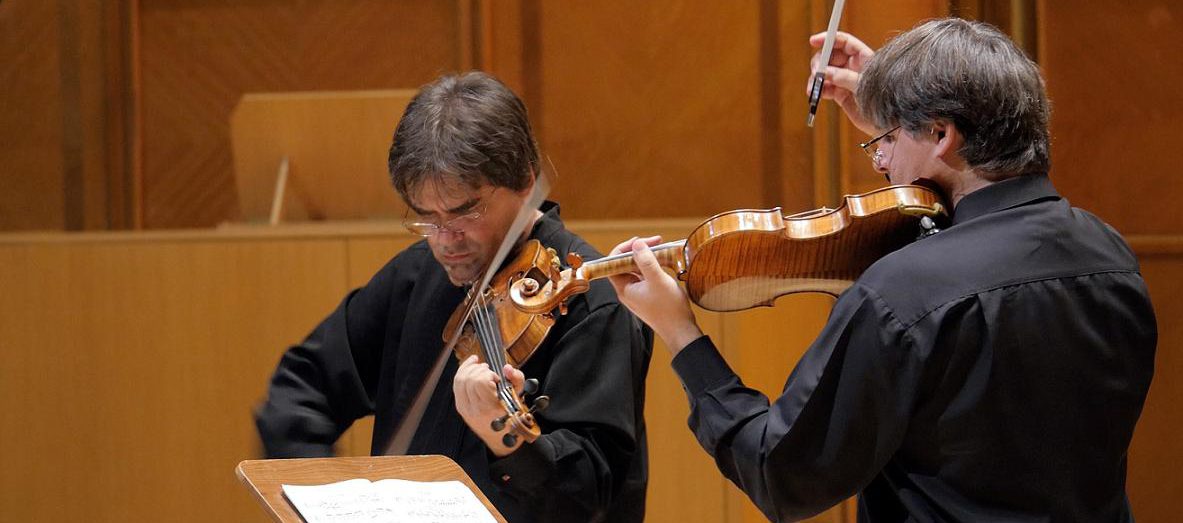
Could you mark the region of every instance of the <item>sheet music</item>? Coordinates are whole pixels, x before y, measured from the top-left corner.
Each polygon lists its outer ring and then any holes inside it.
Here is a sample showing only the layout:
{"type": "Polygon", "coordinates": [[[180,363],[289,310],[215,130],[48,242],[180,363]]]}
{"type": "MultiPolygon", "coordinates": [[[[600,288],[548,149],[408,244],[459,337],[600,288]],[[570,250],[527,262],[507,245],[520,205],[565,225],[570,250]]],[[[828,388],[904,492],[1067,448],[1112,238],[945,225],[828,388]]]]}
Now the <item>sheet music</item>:
{"type": "Polygon", "coordinates": [[[401,522],[414,523],[497,523],[489,511],[466,485],[458,481],[423,482],[394,479],[387,479],[374,482],[364,479],[353,479],[324,485],[282,485],[284,493],[307,523],[401,522]]]}

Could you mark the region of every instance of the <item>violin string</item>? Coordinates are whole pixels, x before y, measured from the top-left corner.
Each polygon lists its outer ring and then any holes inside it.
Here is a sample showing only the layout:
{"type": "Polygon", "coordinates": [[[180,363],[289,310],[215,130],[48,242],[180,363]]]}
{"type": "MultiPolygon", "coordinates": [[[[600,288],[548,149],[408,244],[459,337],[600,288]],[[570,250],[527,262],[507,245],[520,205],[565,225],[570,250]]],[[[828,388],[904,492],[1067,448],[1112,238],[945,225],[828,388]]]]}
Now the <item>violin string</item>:
{"type": "Polygon", "coordinates": [[[504,351],[500,342],[500,335],[497,327],[495,315],[482,292],[477,298],[476,307],[474,307],[474,320],[476,324],[478,337],[481,343],[486,362],[490,365],[500,378],[497,387],[500,398],[507,409],[516,409],[516,403],[514,399],[514,395],[502,370],[505,364],[504,351]]]}
{"type": "Polygon", "coordinates": [[[506,361],[506,357],[494,308],[487,304],[483,307],[489,337],[492,341],[491,363],[496,366],[494,370],[500,378],[498,385],[498,391],[505,404],[511,407],[515,407],[514,394],[511,386],[503,371],[506,361]]]}
{"type": "Polygon", "coordinates": [[[475,330],[481,347],[485,362],[491,366],[496,365],[493,347],[494,341],[490,333],[490,329],[488,317],[485,313],[485,305],[483,296],[477,296],[474,308],[473,320],[476,328],[475,330]]]}
{"type": "Polygon", "coordinates": [[[499,337],[492,318],[490,317],[488,305],[483,295],[479,299],[476,313],[483,343],[482,344],[486,361],[491,367],[496,366],[495,372],[500,369],[501,357],[500,359],[501,347],[497,341],[499,337]]]}

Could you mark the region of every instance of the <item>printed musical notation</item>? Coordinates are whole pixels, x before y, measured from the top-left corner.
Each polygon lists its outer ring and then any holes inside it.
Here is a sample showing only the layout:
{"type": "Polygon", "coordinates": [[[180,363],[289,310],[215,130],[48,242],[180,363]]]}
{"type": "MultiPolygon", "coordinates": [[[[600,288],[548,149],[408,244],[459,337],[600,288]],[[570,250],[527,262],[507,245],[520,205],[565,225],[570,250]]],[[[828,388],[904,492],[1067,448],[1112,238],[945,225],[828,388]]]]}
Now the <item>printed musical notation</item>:
{"type": "Polygon", "coordinates": [[[388,479],[372,482],[366,479],[354,479],[340,482],[321,485],[282,485],[284,494],[308,523],[400,522],[415,523],[495,523],[495,519],[468,487],[457,481],[424,482],[395,479],[388,479]]]}

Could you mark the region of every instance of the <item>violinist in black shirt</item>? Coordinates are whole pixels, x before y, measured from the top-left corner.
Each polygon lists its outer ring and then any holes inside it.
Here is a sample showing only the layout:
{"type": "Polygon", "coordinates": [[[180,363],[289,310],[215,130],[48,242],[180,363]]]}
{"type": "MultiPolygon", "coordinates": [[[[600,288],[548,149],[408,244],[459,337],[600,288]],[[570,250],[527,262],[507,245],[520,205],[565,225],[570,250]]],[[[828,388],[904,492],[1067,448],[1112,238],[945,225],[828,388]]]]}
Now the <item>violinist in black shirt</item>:
{"type": "Polygon", "coordinates": [[[1090,213],[1071,207],[1049,180],[1049,105],[1039,67],[993,26],[956,19],[928,21],[894,38],[876,53],[851,35],[840,34],[826,71],[825,98],[836,100],[856,126],[875,137],[864,148],[893,185],[924,179],[941,188],[953,208],[951,225],[878,260],[838,299],[823,330],[793,370],[780,397],[771,400],[744,385],[697,326],[682,289],[658,265],[650,250],[657,237],[622,243],[613,252],[633,251],[640,273],[612,277],[621,300],[656,331],[675,355],[672,364],[689,394],[691,428],[720,468],[773,521],[807,518],[857,493],[861,521],[1133,521],[1125,491],[1126,453],[1152,377],[1157,334],[1154,313],[1135,256],[1117,232],[1090,213]]]}
{"type": "MultiPolygon", "coordinates": [[[[449,355],[437,384],[427,379],[442,351],[445,323],[465,298],[465,286],[483,276],[537,180],[538,152],[523,102],[504,85],[482,72],[443,77],[423,88],[409,104],[397,128],[388,158],[393,185],[411,210],[405,225],[425,238],[392,258],[365,286],[350,293],[304,341],[286,351],[270,383],[267,399],[256,413],[257,426],[268,457],[331,456],[333,443],[359,417],[375,414],[372,453],[425,454],[444,454],[460,464],[509,522],[588,521],[639,522],[644,517],[647,470],[646,436],[643,415],[644,383],[652,347],[651,333],[619,303],[608,281],[594,284],[589,292],[574,299],[524,366],[501,369],[520,392],[524,376],[540,380],[540,394],[550,396],[548,409],[533,414],[543,434],[531,443],[520,437],[509,444],[491,422],[506,413],[497,395],[498,374],[473,356],[459,362],[449,355]],[[407,413],[425,382],[428,395],[420,420],[407,413]],[[397,427],[409,428],[406,438],[395,438],[397,427]]],[[[601,256],[584,241],[564,228],[557,205],[548,201],[530,215],[531,226],[511,242],[518,246],[533,238],[564,256],[573,251],[590,260],[601,256]]]]}

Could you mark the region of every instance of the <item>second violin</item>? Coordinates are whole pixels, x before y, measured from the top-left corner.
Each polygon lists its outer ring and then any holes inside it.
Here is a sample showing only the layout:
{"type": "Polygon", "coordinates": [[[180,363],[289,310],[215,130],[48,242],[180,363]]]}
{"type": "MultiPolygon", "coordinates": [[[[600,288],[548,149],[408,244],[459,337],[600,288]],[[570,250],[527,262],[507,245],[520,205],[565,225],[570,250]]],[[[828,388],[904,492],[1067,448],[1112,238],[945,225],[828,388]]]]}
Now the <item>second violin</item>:
{"type": "MultiPolygon", "coordinates": [[[[874,261],[923,235],[935,231],[935,221],[947,213],[939,195],[931,189],[916,185],[890,186],[861,195],[847,196],[837,209],[826,208],[785,216],[780,209],[731,211],[714,216],[693,230],[686,239],[658,245],[652,249],[660,263],[685,283],[691,301],[711,311],[737,311],[763,305],[770,306],[778,296],[799,292],[821,292],[833,295],[841,293],[874,261]]],[[[585,262],[577,257],[568,259],[569,268],[514,280],[509,291],[514,306],[525,312],[538,313],[554,310],[572,295],[586,291],[591,280],[636,271],[631,252],[585,262]]],[[[538,263],[539,268],[556,264],[538,263]]]]}

